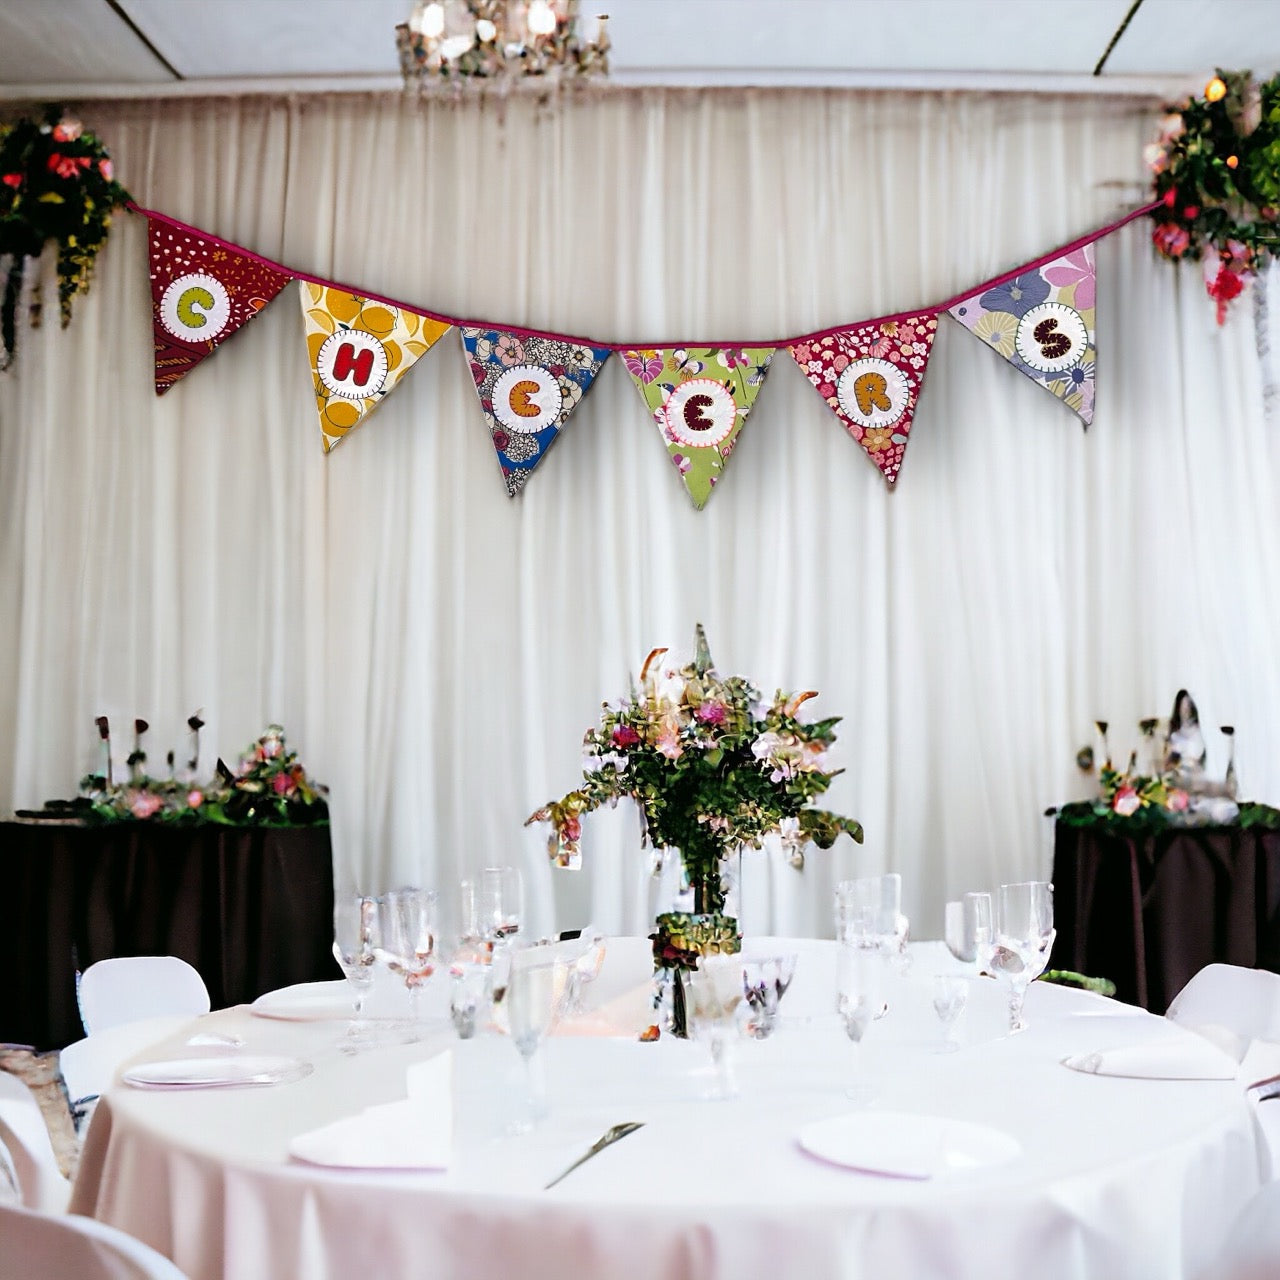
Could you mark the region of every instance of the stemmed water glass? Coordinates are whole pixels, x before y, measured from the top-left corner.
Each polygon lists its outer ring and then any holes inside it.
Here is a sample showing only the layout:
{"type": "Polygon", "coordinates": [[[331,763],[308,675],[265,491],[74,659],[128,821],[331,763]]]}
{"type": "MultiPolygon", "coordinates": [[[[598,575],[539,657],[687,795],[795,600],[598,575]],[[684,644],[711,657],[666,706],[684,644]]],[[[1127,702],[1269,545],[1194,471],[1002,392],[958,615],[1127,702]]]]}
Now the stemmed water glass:
{"type": "Polygon", "coordinates": [[[1010,989],[1010,1031],[1015,1032],[1025,1029],[1026,1024],[1022,1016],[1023,1004],[1028,986],[1046,967],[1055,936],[1053,924],[1052,885],[1047,882],[1023,882],[1000,886],[995,936],[990,958],[990,968],[1010,989]]]}
{"type": "Polygon", "coordinates": [[[733,1041],[737,1035],[736,1013],[744,997],[744,978],[743,963],[737,956],[702,957],[697,969],[685,975],[689,1026],[694,1038],[707,1044],[715,1070],[715,1082],[706,1096],[717,1101],[737,1097],[738,1087],[734,1070],[733,1041]]]}
{"type": "Polygon", "coordinates": [[[962,901],[963,923],[966,948],[971,948],[970,960],[975,963],[979,976],[988,970],[994,933],[993,922],[993,906],[991,894],[984,892],[971,892],[964,895],[962,901]]]}
{"type": "Polygon", "coordinates": [[[793,978],[798,956],[795,952],[763,957],[752,957],[741,960],[744,999],[738,1010],[738,1020],[744,1033],[753,1039],[764,1039],[770,1036],[777,1026],[779,1005],[793,978]]]}
{"type": "Polygon", "coordinates": [[[374,898],[353,894],[335,898],[333,953],[353,991],[354,1014],[345,1047],[353,1052],[364,1044],[363,1025],[364,1005],[374,977],[375,951],[378,927],[377,903],[374,898]]]}
{"type": "Polygon", "coordinates": [[[941,973],[934,976],[933,995],[933,1008],[943,1024],[943,1039],[936,1051],[942,1053],[956,1052],[960,1047],[956,1037],[956,1029],[967,1002],[969,980],[961,975],[941,973]]]}
{"type": "Polygon", "coordinates": [[[437,894],[433,889],[405,888],[388,892],[378,900],[378,918],[379,934],[374,954],[388,969],[402,977],[409,992],[413,1027],[417,1028],[420,1015],[419,997],[422,986],[434,973],[436,966],[437,894]]]}
{"type": "Polygon", "coordinates": [[[544,948],[531,947],[514,950],[510,953],[504,1000],[510,1036],[523,1061],[525,1082],[524,1115],[512,1127],[512,1132],[525,1132],[545,1117],[548,1111],[545,1066],[541,1049],[543,1041],[561,1012],[566,986],[564,961],[548,956],[544,948]]]}
{"type": "Polygon", "coordinates": [[[865,936],[862,940],[840,941],[837,957],[836,1008],[847,1036],[853,1044],[853,1073],[845,1095],[854,1101],[867,1102],[872,1095],[867,1085],[858,1078],[861,1043],[867,1029],[879,1013],[882,1003],[882,986],[885,965],[878,947],[865,936]]]}

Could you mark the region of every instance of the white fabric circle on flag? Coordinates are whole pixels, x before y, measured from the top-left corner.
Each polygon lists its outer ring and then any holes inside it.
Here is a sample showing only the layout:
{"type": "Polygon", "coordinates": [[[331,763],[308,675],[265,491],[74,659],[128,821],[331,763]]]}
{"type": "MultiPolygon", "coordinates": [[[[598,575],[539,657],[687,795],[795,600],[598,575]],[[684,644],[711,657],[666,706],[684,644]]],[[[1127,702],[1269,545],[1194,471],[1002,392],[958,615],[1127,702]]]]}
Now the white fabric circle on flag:
{"type": "Polygon", "coordinates": [[[731,393],[720,383],[712,379],[696,378],[679,385],[671,394],[663,408],[669,432],[680,442],[694,448],[716,447],[732,432],[737,420],[737,406],[731,393]]]}
{"type": "Polygon", "coordinates": [[[1081,359],[1088,345],[1087,326],[1078,311],[1064,303],[1044,302],[1028,311],[1020,320],[1015,339],[1016,352],[1028,366],[1041,373],[1055,373],[1074,367],[1081,359]]]}
{"type": "Polygon", "coordinates": [[[910,383],[902,370],[890,361],[868,357],[853,362],[841,373],[837,386],[837,397],[842,411],[853,421],[864,427],[890,427],[901,419],[909,407],[911,392],[910,383]]]}
{"type": "Polygon", "coordinates": [[[520,433],[536,433],[554,424],[561,412],[563,396],[556,377],[544,367],[531,364],[520,364],[505,370],[494,385],[492,396],[492,413],[510,431],[520,433]]]}
{"type": "Polygon", "coordinates": [[[359,401],[378,393],[384,385],[389,368],[388,359],[383,343],[375,336],[363,330],[340,330],[329,336],[321,347],[316,360],[316,371],[322,383],[332,394],[348,400],[359,401]]]}
{"type": "Polygon", "coordinates": [[[177,277],[164,289],[159,306],[159,317],[163,326],[171,335],[186,341],[213,341],[224,331],[230,319],[231,303],[227,289],[219,279],[206,273],[196,272],[177,277]]]}

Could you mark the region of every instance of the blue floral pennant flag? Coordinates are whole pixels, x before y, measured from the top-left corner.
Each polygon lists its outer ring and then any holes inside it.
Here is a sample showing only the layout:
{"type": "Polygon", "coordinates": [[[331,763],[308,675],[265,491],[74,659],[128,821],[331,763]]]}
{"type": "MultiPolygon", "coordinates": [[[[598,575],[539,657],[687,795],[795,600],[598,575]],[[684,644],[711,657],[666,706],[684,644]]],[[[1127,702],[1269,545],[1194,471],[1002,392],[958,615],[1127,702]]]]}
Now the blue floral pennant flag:
{"type": "Polygon", "coordinates": [[[460,333],[480,402],[509,496],[518,494],[592,384],[611,351],[560,337],[505,330],[463,327],[460,333]]]}
{"type": "Polygon", "coordinates": [[[1095,332],[1095,304],[1096,282],[1094,243],[1089,242],[1067,253],[1019,268],[949,307],[952,316],[1016,368],[1058,398],[1080,417],[1086,428],[1093,420],[1096,349],[1095,332]]]}

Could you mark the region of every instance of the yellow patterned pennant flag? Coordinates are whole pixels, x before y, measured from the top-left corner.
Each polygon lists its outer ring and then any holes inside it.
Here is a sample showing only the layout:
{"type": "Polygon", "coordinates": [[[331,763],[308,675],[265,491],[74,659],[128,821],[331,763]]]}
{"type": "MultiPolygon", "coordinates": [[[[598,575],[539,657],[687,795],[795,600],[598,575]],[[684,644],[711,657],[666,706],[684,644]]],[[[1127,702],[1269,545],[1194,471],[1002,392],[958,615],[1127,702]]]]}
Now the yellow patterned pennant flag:
{"type": "Polygon", "coordinates": [[[377,407],[416,362],[451,326],[413,311],[322,284],[300,281],[301,301],[323,445],[327,453],[377,407]]]}

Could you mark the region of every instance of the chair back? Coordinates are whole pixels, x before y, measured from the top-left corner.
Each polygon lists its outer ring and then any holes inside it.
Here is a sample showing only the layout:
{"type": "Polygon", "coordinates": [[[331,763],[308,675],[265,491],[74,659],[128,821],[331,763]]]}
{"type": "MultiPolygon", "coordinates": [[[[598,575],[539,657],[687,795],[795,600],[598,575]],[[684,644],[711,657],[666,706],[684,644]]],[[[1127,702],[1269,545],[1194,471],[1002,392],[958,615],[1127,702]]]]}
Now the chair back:
{"type": "Polygon", "coordinates": [[[53,1213],[65,1212],[70,1194],[70,1185],[59,1169],[46,1122],[34,1095],[24,1083],[9,1072],[0,1071],[0,1143],[5,1149],[7,1164],[15,1176],[23,1205],[53,1213]]]}
{"type": "Polygon", "coordinates": [[[94,1101],[111,1086],[120,1067],[145,1049],[175,1033],[189,1021],[184,1014],[139,1019],[112,1027],[65,1046],[59,1053],[59,1065],[77,1128],[83,1132],[83,1122],[94,1101]]]}
{"type": "Polygon", "coordinates": [[[184,1273],[160,1253],[120,1230],[79,1215],[54,1216],[14,1206],[0,1205],[0,1280],[125,1280],[186,1280],[184,1273]]]}
{"type": "Polygon", "coordinates": [[[1280,974],[1215,962],[1201,969],[1172,1001],[1166,1013],[1167,1018],[1210,1039],[1242,1061],[1252,1040],[1280,1043],[1280,974]]]}
{"type": "Polygon", "coordinates": [[[209,994],[199,973],[187,962],[173,956],[138,956],[106,959],[90,965],[81,975],[78,992],[81,1020],[89,1036],[121,1024],[167,1014],[198,1015],[209,1012],[211,1005],[209,994]]]}

